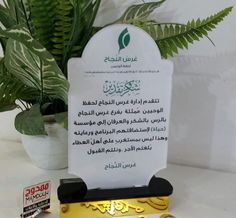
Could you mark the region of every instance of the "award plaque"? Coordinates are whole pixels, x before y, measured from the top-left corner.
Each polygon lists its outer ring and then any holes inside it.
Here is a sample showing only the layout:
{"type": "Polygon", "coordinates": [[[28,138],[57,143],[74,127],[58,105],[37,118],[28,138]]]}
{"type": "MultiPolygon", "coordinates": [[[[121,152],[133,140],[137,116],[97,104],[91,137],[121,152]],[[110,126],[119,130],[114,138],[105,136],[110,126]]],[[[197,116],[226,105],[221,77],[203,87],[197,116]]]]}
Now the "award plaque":
{"type": "Polygon", "coordinates": [[[58,196],[61,203],[61,218],[97,218],[145,215],[169,211],[169,198],[173,191],[171,184],[166,180],[155,176],[160,170],[165,168],[167,163],[168,140],[173,64],[167,60],[162,60],[160,52],[155,42],[145,31],[136,27],[129,25],[118,24],[107,27],[95,34],[86,47],[81,58],[74,58],[69,61],[68,71],[70,85],[69,98],[69,173],[81,177],[77,179],[63,179],[58,190],[58,196]]]}

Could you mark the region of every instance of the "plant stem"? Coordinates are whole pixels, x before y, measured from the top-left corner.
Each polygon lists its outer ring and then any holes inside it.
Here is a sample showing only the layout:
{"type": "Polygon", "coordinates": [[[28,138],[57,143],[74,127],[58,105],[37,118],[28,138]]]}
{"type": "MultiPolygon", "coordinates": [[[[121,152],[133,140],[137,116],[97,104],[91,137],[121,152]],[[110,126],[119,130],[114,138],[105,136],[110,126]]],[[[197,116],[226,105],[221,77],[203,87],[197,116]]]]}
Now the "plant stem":
{"type": "Polygon", "coordinates": [[[23,10],[24,15],[26,20],[27,26],[32,36],[32,31],[30,26],[28,16],[27,18],[27,13],[25,7],[25,6],[22,0],[21,1],[21,3],[23,10]]]}
{"type": "Polygon", "coordinates": [[[41,86],[40,101],[40,106],[43,102],[44,94],[43,90],[44,91],[43,76],[43,71],[42,67],[43,69],[43,64],[41,58],[40,61],[40,74],[41,86]]]}

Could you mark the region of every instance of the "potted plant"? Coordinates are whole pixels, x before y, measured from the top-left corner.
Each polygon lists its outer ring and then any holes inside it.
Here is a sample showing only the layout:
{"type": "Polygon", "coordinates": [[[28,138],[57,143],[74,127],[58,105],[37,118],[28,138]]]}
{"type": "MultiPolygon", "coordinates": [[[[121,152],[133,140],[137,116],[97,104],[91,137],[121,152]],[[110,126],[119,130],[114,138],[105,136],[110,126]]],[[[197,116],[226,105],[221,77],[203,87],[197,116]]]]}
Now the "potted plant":
{"type": "MultiPolygon", "coordinates": [[[[4,4],[0,6],[0,21],[2,25],[0,29],[0,40],[4,55],[0,61],[0,112],[11,110],[19,107],[22,111],[15,117],[15,128],[23,135],[22,139],[24,144],[28,145],[28,152],[32,152],[33,158],[39,158],[39,160],[35,160],[37,165],[43,168],[62,168],[67,166],[67,131],[62,128],[67,128],[67,95],[69,87],[67,79],[67,62],[72,57],[80,57],[87,43],[93,35],[103,27],[95,27],[94,22],[100,6],[101,0],[4,0],[4,4]],[[49,146],[52,144],[56,145],[56,154],[52,154],[49,146]],[[47,156],[38,155],[40,151],[35,150],[43,147],[50,149],[41,152],[47,156]],[[59,146],[59,144],[58,139],[60,139],[64,142],[59,146]],[[56,163],[62,159],[65,163],[56,163]],[[46,163],[50,159],[51,163],[46,163]]],[[[135,25],[147,31],[153,38],[157,44],[161,52],[162,57],[165,58],[177,54],[179,49],[187,49],[189,44],[204,37],[208,38],[208,32],[214,29],[219,22],[230,13],[232,7],[227,8],[214,15],[202,20],[199,19],[190,21],[186,24],[172,23],[158,23],[157,21],[149,19],[149,15],[163,4],[165,0],[146,3],[136,4],[129,7],[120,18],[111,24],[122,23],[135,25]]]]}

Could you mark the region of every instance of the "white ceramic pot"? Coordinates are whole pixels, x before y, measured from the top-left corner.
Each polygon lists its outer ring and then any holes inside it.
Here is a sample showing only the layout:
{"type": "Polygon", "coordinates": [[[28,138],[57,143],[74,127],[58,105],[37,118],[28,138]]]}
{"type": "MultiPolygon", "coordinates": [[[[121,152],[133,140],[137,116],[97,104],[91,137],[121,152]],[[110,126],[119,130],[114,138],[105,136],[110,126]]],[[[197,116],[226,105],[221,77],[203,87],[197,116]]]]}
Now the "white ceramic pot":
{"type": "Polygon", "coordinates": [[[67,168],[68,164],[68,134],[67,130],[63,128],[55,122],[45,122],[45,128],[48,135],[46,136],[34,136],[22,135],[22,142],[25,149],[30,158],[37,167],[44,169],[55,169],[53,170],[67,168]]]}

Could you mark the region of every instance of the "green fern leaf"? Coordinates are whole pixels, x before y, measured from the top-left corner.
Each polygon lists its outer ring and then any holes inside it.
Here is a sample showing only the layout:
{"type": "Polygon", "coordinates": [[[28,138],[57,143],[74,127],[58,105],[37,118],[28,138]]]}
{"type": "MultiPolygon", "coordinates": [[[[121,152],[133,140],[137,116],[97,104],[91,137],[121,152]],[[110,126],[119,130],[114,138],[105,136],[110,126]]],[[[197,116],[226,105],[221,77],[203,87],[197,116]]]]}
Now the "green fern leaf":
{"type": "Polygon", "coordinates": [[[94,27],[93,27],[96,16],[100,6],[101,0],[96,0],[94,1],[90,0],[88,4],[84,7],[83,7],[81,16],[82,20],[81,21],[83,24],[83,28],[81,33],[81,37],[78,37],[77,40],[77,46],[79,45],[82,49],[81,48],[81,52],[86,45],[89,40],[90,40],[94,33],[94,27]]]}
{"type": "Polygon", "coordinates": [[[56,59],[60,67],[63,68],[63,66],[62,62],[65,50],[69,43],[70,37],[71,28],[73,21],[73,6],[70,0],[56,0],[57,2],[56,9],[57,11],[55,17],[55,26],[54,31],[52,31],[53,36],[52,37],[53,49],[49,49],[56,59]]]}
{"type": "Polygon", "coordinates": [[[100,4],[101,0],[68,0],[58,0],[57,12],[56,19],[54,35],[53,40],[52,38],[53,46],[52,53],[58,62],[65,75],[67,70],[67,62],[70,57],[75,56],[80,56],[83,49],[91,37],[93,30],[93,26],[100,4]]]}
{"type": "Polygon", "coordinates": [[[145,21],[152,12],[159,7],[166,1],[164,0],[160,0],[162,1],[154,2],[144,3],[130,6],[125,12],[120,19],[119,19],[114,23],[120,23],[133,24],[136,23],[134,22],[145,21]]]}
{"type": "Polygon", "coordinates": [[[39,40],[43,46],[47,48],[48,51],[51,51],[53,47],[51,40],[53,36],[54,30],[55,29],[56,9],[58,3],[57,0],[45,0],[41,1],[37,0],[30,0],[30,4],[31,18],[35,33],[35,38],[39,40]]]}
{"type": "Polygon", "coordinates": [[[199,19],[190,21],[185,25],[183,24],[160,24],[153,22],[141,22],[135,23],[135,25],[141,27],[151,35],[156,42],[160,50],[162,57],[166,58],[175,54],[177,54],[179,49],[188,48],[188,45],[193,43],[201,38],[206,37],[210,39],[208,36],[208,32],[216,28],[216,25],[222,21],[232,10],[232,6],[221,11],[214,15],[202,20],[199,19]]]}

